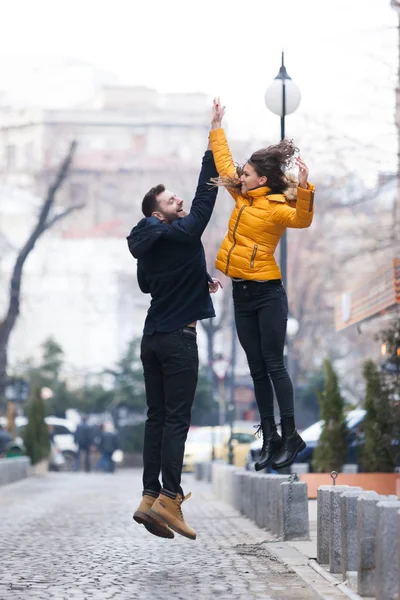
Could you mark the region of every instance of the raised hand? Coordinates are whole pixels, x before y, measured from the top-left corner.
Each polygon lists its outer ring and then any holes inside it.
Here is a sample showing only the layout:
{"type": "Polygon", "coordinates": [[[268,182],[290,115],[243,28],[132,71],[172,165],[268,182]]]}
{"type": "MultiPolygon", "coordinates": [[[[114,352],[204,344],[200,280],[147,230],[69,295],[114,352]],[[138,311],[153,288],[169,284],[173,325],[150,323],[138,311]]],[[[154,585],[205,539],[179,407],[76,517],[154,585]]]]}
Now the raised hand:
{"type": "Polygon", "coordinates": [[[225,111],[225,107],[222,106],[221,103],[219,96],[218,98],[214,98],[213,102],[212,113],[212,128],[215,129],[220,128],[225,111]]]}
{"type": "Polygon", "coordinates": [[[299,186],[306,189],[308,188],[308,184],[307,183],[309,174],[309,170],[307,166],[300,157],[296,157],[296,164],[299,168],[299,176],[298,178],[299,182],[299,186]]]}

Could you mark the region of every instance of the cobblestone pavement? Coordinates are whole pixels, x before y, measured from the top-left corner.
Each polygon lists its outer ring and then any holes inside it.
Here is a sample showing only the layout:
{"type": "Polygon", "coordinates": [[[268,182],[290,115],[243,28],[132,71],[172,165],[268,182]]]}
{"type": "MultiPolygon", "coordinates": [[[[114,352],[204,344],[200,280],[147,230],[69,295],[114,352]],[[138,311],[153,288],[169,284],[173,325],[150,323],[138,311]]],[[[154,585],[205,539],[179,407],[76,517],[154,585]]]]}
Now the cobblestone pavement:
{"type": "Polygon", "coordinates": [[[29,479],[0,488],[0,600],[91,600],[175,599],[196,600],[220,599],[313,600],[318,597],[295,572],[281,563],[267,548],[268,534],[224,504],[213,501],[210,485],[194,481],[192,475],[185,475],[183,483],[186,492],[192,491],[193,497],[182,506],[187,522],[198,531],[197,541],[190,541],[176,534],[175,540],[165,540],[154,537],[131,519],[141,496],[141,473],[137,470],[124,470],[113,475],[99,474],[49,474],[45,477],[29,479]]]}

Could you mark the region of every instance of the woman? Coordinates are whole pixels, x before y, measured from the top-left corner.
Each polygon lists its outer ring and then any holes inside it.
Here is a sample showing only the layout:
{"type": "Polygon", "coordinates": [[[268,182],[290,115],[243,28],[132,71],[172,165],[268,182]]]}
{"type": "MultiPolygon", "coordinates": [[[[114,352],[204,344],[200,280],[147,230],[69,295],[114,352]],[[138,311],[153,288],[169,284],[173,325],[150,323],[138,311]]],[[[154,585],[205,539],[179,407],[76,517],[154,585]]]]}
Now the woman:
{"type": "Polygon", "coordinates": [[[274,469],[281,469],[292,464],[296,456],[306,445],[295,428],[293,385],[284,364],[284,349],[288,312],[287,296],[282,284],[280,270],[274,258],[275,249],[286,228],[305,228],[311,226],[313,214],[314,187],[307,182],[309,169],[300,158],[295,159],[299,172],[296,201],[289,204],[286,195],[290,183],[283,170],[289,167],[297,150],[291,141],[285,140],[279,144],[255,151],[242,168],[235,168],[221,123],[225,111],[218,98],[214,103],[210,141],[219,177],[215,183],[225,186],[234,198],[235,204],[229,223],[229,230],[221,246],[216,259],[216,267],[226,275],[232,277],[236,327],[240,343],[245,351],[254,385],[255,395],[261,419],[260,430],[264,436],[260,459],[255,466],[256,470],[261,470],[271,463],[274,469]],[[275,391],[280,411],[282,438],[278,433],[274,418],[273,387],[275,391]]]}

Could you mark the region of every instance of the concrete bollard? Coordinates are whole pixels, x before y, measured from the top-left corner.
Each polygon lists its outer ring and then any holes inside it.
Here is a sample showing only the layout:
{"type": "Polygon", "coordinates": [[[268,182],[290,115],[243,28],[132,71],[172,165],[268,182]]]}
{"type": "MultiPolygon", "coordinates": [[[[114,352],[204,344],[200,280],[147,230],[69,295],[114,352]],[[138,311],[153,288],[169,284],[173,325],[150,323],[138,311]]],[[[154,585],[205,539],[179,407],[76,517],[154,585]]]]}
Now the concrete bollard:
{"type": "Polygon", "coordinates": [[[30,472],[31,463],[29,457],[16,457],[12,458],[6,458],[0,459],[0,486],[20,480],[25,478],[29,476],[30,472]]]}
{"type": "Polygon", "coordinates": [[[251,496],[251,479],[254,478],[255,474],[251,472],[245,472],[244,475],[243,491],[242,502],[241,507],[242,505],[242,511],[241,509],[242,514],[249,518],[250,512],[251,512],[250,507],[252,499],[251,496]]]}
{"type": "Polygon", "coordinates": [[[333,486],[330,492],[330,523],[329,546],[329,567],[331,573],[342,573],[342,542],[341,537],[342,533],[341,520],[341,494],[347,491],[362,492],[362,488],[354,486],[350,488],[347,486],[333,486]]]}
{"type": "Polygon", "coordinates": [[[267,476],[264,474],[260,474],[257,479],[257,487],[258,501],[256,507],[256,523],[259,528],[264,528],[266,524],[266,496],[267,490],[266,486],[267,476]]]}
{"type": "Polygon", "coordinates": [[[205,467],[205,481],[209,482],[207,483],[212,483],[212,467],[213,463],[210,461],[211,462],[204,463],[205,467]]]}
{"type": "Polygon", "coordinates": [[[376,504],[382,499],[377,493],[372,492],[369,497],[360,497],[357,502],[357,591],[360,596],[375,596],[375,558],[376,550],[376,504]]]}
{"type": "Polygon", "coordinates": [[[203,463],[194,463],[194,474],[195,480],[201,481],[203,478],[203,467],[204,467],[203,463]]]}
{"type": "Polygon", "coordinates": [[[233,497],[232,500],[232,504],[235,509],[239,511],[240,509],[238,506],[239,501],[240,497],[241,485],[240,475],[240,471],[236,471],[233,475],[232,488],[233,497]]]}
{"type": "Polygon", "coordinates": [[[273,475],[271,486],[272,486],[271,511],[270,519],[271,533],[280,538],[283,534],[283,523],[282,504],[280,500],[281,494],[281,484],[284,482],[289,481],[291,475],[273,475]]]}
{"type": "MultiPolygon", "coordinates": [[[[398,578],[398,595],[400,599],[400,549],[398,546],[398,555],[397,560],[399,565],[398,578]]],[[[400,540],[400,509],[397,514],[397,539],[400,540]]]]}
{"type": "Polygon", "coordinates": [[[376,503],[377,521],[376,552],[376,562],[375,585],[376,600],[397,600],[400,589],[398,588],[399,570],[399,560],[400,542],[397,536],[396,519],[400,504],[398,501],[384,501],[376,503]]]}
{"type": "Polygon", "coordinates": [[[317,493],[317,563],[326,565],[330,563],[330,542],[331,528],[330,524],[331,518],[331,500],[330,493],[332,489],[340,489],[340,491],[346,491],[349,486],[343,486],[323,485],[318,488],[317,493]]]}
{"type": "Polygon", "coordinates": [[[283,482],[280,486],[280,500],[281,506],[279,511],[282,516],[281,523],[282,529],[279,533],[279,537],[283,537],[284,540],[309,540],[309,534],[308,494],[307,484],[304,482],[283,482]]]}
{"type": "Polygon", "coordinates": [[[265,476],[266,480],[265,487],[266,485],[265,496],[265,503],[266,501],[265,510],[265,526],[268,531],[272,533],[273,524],[272,523],[273,518],[272,516],[273,494],[273,482],[275,475],[271,474],[268,474],[265,476]]]}
{"type": "Polygon", "coordinates": [[[355,491],[351,489],[341,494],[341,532],[342,554],[342,572],[344,580],[352,581],[357,580],[357,503],[359,498],[376,497],[376,492],[368,491],[355,491]]]}

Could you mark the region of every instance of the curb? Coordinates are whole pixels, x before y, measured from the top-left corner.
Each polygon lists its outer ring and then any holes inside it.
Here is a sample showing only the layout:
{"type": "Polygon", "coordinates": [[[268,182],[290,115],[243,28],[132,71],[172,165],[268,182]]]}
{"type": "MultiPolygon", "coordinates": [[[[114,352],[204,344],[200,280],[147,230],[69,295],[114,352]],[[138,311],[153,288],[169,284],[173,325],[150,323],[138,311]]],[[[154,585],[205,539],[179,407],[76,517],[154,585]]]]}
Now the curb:
{"type": "Polygon", "coordinates": [[[344,583],[340,583],[337,579],[317,563],[313,558],[308,561],[309,566],[322,576],[326,580],[333,585],[344,594],[351,600],[362,600],[364,599],[346,585],[344,583]]]}
{"type": "Polygon", "coordinates": [[[336,578],[324,569],[313,559],[308,558],[288,542],[278,542],[274,540],[263,542],[268,549],[280,562],[284,564],[298,575],[304,583],[317,594],[320,600],[342,600],[343,596],[347,596],[350,600],[364,600],[344,584],[339,582],[336,578]]]}

